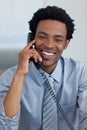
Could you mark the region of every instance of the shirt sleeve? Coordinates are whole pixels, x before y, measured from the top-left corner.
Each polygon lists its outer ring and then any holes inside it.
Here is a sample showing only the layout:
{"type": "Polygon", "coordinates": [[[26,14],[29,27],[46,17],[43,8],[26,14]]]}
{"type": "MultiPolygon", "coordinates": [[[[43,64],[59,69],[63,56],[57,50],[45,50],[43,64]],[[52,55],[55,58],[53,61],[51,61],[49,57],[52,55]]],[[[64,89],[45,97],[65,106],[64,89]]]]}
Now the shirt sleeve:
{"type": "Polygon", "coordinates": [[[20,116],[20,112],[16,115],[14,117],[10,118],[5,115],[5,112],[3,104],[4,99],[7,94],[7,93],[9,89],[9,87],[13,77],[13,73],[10,71],[5,72],[1,77],[0,75],[0,130],[17,130],[18,128],[20,116]]]}
{"type": "Polygon", "coordinates": [[[78,102],[79,110],[78,108],[79,112],[79,130],[85,130],[86,127],[87,129],[87,67],[83,67],[80,77],[79,84],[79,91],[78,98],[78,102]]]}
{"type": "Polygon", "coordinates": [[[7,117],[5,114],[4,107],[3,108],[3,103],[1,103],[0,106],[0,130],[17,130],[18,128],[19,121],[20,113],[19,113],[12,118],[7,117]]]}

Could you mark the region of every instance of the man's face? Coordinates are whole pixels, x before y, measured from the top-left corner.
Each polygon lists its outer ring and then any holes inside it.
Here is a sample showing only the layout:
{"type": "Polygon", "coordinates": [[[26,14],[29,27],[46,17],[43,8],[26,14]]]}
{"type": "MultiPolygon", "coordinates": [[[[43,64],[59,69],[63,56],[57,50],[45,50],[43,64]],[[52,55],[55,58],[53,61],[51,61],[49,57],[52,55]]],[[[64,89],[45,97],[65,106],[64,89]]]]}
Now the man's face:
{"type": "Polygon", "coordinates": [[[64,49],[68,46],[69,40],[66,40],[67,31],[66,29],[66,25],[64,23],[56,21],[57,20],[43,20],[41,21],[40,21],[37,27],[36,34],[35,39],[36,37],[36,48],[40,55],[41,55],[43,63],[43,66],[42,67],[46,72],[51,73],[54,69],[55,68],[59,58],[60,58],[61,55],[64,49]]]}

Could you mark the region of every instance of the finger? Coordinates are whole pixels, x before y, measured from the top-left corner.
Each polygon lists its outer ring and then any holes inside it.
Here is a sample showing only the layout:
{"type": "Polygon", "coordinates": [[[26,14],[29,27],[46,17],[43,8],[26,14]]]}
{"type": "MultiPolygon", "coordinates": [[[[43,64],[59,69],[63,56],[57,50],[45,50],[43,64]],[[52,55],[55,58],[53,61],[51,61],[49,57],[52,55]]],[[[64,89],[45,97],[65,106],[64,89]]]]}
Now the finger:
{"type": "Polygon", "coordinates": [[[42,62],[42,58],[38,55],[33,54],[32,57],[33,58],[35,62],[42,62]]]}
{"type": "Polygon", "coordinates": [[[35,38],[34,40],[33,40],[26,45],[24,49],[24,50],[29,49],[30,49],[33,44],[35,44],[36,40],[35,38]]]}
{"type": "Polygon", "coordinates": [[[35,62],[39,62],[38,61],[42,62],[42,58],[38,52],[37,53],[36,49],[32,49],[32,57],[34,58],[35,62]]]}

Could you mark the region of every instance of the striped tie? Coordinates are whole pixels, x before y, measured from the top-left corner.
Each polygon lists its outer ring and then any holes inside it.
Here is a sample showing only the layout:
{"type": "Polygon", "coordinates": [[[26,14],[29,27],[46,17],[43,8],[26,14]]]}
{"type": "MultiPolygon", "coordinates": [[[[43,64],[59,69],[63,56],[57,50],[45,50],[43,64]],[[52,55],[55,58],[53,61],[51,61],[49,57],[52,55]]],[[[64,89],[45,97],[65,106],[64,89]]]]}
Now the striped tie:
{"type": "MultiPolygon", "coordinates": [[[[46,88],[44,96],[43,111],[43,121],[42,130],[58,130],[58,124],[57,109],[56,104],[52,97],[51,92],[50,94],[49,88],[47,85],[46,88]]],[[[50,79],[49,78],[50,88],[51,86],[53,90],[53,81],[54,81],[52,77],[51,76],[49,77],[50,79]]]]}

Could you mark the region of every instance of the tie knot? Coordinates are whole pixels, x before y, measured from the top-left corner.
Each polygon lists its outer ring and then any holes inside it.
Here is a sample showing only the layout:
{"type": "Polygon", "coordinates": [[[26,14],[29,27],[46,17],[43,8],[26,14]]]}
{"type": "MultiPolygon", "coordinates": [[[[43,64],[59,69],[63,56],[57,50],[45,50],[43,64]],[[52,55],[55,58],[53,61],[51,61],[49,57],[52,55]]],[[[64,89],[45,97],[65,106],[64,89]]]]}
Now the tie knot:
{"type": "Polygon", "coordinates": [[[54,78],[51,76],[49,76],[49,82],[54,82],[54,78]]]}

